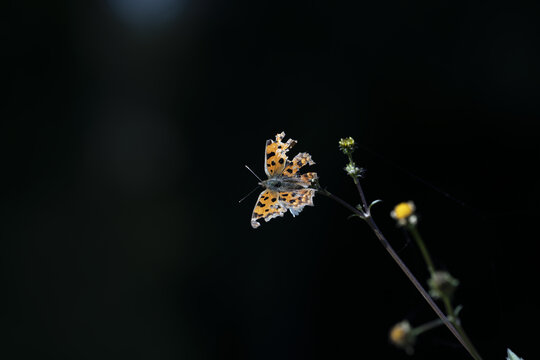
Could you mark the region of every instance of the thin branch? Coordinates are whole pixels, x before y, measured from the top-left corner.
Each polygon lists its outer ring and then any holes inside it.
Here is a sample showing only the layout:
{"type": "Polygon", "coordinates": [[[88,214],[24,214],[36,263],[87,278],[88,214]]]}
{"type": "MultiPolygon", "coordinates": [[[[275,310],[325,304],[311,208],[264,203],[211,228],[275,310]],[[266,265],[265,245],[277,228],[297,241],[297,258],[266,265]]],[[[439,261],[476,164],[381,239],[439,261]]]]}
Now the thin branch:
{"type": "MultiPolygon", "coordinates": [[[[468,344],[454,326],[440,309],[428,293],[419,282],[399,256],[391,246],[382,233],[369,213],[358,210],[340,198],[334,195],[326,190],[319,187],[317,192],[334,200],[352,212],[366,221],[389,254],[412,283],[436,314],[456,338],[475,360],[481,360],[480,356],[468,344]]],[[[362,205],[364,209],[368,209],[366,200],[359,182],[355,181],[362,200],[362,205]]]]}

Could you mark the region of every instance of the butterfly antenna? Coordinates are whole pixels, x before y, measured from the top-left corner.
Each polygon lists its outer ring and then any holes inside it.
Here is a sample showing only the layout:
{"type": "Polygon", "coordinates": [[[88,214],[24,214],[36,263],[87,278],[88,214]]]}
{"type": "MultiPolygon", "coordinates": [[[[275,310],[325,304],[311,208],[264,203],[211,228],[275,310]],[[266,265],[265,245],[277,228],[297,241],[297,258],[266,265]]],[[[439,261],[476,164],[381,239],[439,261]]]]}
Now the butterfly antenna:
{"type": "Polygon", "coordinates": [[[251,170],[246,164],[245,166],[257,179],[261,182],[263,181],[255,174],[253,170],[251,170]]]}
{"type": "MultiPolygon", "coordinates": [[[[239,199],[239,203],[241,202],[249,196],[256,190],[258,189],[259,185],[253,189],[246,195],[240,200],[239,199]]],[[[246,164],[245,166],[261,183],[262,181],[253,170],[251,170],[246,164]]]]}
{"type": "Polygon", "coordinates": [[[257,190],[259,186],[258,186],[253,189],[246,195],[240,200],[237,202],[239,203],[241,202],[249,196],[256,190],[257,190]]]}

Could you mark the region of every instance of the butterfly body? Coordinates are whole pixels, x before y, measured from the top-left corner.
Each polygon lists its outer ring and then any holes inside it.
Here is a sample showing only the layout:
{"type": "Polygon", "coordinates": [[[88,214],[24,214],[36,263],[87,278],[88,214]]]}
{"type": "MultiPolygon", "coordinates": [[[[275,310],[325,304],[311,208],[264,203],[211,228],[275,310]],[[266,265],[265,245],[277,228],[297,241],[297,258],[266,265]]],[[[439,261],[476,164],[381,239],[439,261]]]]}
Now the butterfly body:
{"type": "Polygon", "coordinates": [[[266,141],[265,164],[265,169],[268,179],[258,183],[265,188],[259,196],[252,215],[251,224],[253,228],[257,228],[261,224],[256,220],[263,219],[267,222],[275,217],[282,216],[289,210],[293,216],[298,215],[306,205],[313,206],[313,200],[316,190],[311,188],[312,181],[317,179],[317,174],[313,172],[302,174],[298,174],[299,169],[307,164],[311,165],[315,164],[308,153],[300,153],[295,156],[293,160],[289,160],[286,154],[289,149],[296,144],[295,140],[290,139],[285,143],[281,142],[286,133],[283,132],[276,135],[276,141],[270,140],[266,141]]]}
{"type": "Polygon", "coordinates": [[[259,184],[264,187],[272,191],[279,192],[288,192],[308,188],[310,185],[310,183],[303,180],[299,177],[291,177],[280,175],[278,175],[261,182],[259,184]]]}

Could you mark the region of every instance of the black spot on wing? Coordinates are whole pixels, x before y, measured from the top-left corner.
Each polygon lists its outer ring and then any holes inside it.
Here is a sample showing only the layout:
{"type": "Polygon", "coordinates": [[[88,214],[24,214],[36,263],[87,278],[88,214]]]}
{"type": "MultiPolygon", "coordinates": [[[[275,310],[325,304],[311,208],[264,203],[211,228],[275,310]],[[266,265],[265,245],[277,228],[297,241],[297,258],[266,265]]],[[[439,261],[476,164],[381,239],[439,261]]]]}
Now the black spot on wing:
{"type": "Polygon", "coordinates": [[[275,202],[277,199],[275,197],[270,200],[273,202],[275,202]]]}
{"type": "Polygon", "coordinates": [[[285,163],[284,162],[284,159],[282,158],[280,158],[278,162],[281,164],[285,163]]]}
{"type": "Polygon", "coordinates": [[[271,153],[267,153],[267,158],[271,158],[271,157],[275,156],[275,152],[269,152],[271,153]]]}
{"type": "Polygon", "coordinates": [[[292,174],[293,171],[292,168],[288,168],[286,171],[291,174],[292,174]]]}
{"type": "Polygon", "coordinates": [[[257,204],[258,207],[264,207],[265,205],[261,202],[259,201],[257,204]]]}

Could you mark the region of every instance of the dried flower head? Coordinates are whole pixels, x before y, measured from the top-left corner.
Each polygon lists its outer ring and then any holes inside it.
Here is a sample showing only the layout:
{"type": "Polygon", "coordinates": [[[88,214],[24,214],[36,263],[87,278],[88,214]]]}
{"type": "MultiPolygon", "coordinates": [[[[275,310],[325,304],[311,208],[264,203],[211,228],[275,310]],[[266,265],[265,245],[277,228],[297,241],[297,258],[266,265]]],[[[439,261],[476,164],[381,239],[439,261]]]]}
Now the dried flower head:
{"type": "Polygon", "coordinates": [[[389,339],[391,343],[400,348],[404,350],[410,355],[413,353],[414,349],[413,347],[416,341],[416,337],[412,330],[410,323],[406,319],[394,325],[391,329],[389,333],[389,339]]]}
{"type": "Polygon", "coordinates": [[[459,284],[459,280],[451,276],[451,274],[446,271],[434,271],[427,282],[430,289],[430,294],[433,298],[438,299],[444,297],[451,298],[459,284]]]}

